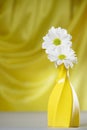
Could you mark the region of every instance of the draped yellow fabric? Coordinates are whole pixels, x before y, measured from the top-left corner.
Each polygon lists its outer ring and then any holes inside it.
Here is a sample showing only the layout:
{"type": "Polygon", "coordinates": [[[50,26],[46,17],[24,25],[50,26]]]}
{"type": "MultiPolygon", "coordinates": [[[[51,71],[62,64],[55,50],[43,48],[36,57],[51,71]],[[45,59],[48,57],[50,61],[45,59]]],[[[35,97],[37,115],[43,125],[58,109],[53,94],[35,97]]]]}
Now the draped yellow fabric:
{"type": "Polygon", "coordinates": [[[73,49],[77,52],[78,60],[78,64],[72,69],[70,74],[72,83],[77,93],[79,99],[80,105],[81,110],[87,110],[87,75],[86,77],[87,69],[87,13],[87,0],[47,0],[0,0],[0,111],[46,111],[47,109],[48,99],[56,80],[57,75],[57,71],[53,63],[50,62],[41,47],[43,41],[42,38],[47,32],[51,26],[59,27],[60,26],[67,29],[71,34],[73,38],[73,49]]]}

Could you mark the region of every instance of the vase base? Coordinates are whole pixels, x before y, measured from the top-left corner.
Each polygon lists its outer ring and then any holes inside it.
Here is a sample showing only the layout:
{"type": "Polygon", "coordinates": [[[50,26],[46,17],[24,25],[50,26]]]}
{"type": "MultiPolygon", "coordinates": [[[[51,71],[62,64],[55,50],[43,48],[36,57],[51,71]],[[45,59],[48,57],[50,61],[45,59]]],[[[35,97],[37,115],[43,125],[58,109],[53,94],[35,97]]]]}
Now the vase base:
{"type": "Polygon", "coordinates": [[[48,125],[48,127],[53,128],[76,128],[80,126],[78,125],[71,126],[69,125],[54,125],[50,124],[52,125],[48,125]]]}

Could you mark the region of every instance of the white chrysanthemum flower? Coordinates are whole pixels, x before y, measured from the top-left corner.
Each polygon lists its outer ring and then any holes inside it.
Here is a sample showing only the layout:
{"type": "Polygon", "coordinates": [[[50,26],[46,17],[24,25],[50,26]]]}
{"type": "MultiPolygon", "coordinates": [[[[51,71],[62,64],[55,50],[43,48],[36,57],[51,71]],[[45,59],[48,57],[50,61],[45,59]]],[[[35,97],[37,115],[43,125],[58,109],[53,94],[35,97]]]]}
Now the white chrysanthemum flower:
{"type": "Polygon", "coordinates": [[[76,63],[77,62],[77,58],[74,51],[69,47],[66,46],[62,47],[64,46],[59,46],[61,47],[54,49],[56,50],[51,50],[49,49],[48,53],[47,51],[48,55],[48,59],[52,62],[54,62],[56,66],[58,66],[62,64],[64,64],[67,69],[70,67],[73,67],[73,63],[76,63]]]}
{"type": "Polygon", "coordinates": [[[61,45],[67,45],[71,47],[72,45],[71,39],[72,39],[71,35],[66,33],[68,32],[66,30],[61,28],[62,27],[56,28],[52,27],[49,31],[47,35],[43,37],[44,43],[43,41],[42,48],[44,49],[48,49],[49,48],[54,49],[60,46],[61,45]]]}

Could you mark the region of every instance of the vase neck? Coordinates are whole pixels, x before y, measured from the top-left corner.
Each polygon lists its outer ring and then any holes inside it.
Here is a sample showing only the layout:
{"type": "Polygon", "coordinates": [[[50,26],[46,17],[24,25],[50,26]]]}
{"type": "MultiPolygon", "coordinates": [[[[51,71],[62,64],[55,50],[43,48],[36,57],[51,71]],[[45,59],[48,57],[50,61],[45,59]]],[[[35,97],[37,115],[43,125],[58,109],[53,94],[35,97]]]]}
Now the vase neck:
{"type": "Polygon", "coordinates": [[[69,76],[69,69],[66,69],[64,65],[65,64],[63,64],[59,66],[58,69],[58,75],[57,79],[66,78],[64,77],[69,76]]]}

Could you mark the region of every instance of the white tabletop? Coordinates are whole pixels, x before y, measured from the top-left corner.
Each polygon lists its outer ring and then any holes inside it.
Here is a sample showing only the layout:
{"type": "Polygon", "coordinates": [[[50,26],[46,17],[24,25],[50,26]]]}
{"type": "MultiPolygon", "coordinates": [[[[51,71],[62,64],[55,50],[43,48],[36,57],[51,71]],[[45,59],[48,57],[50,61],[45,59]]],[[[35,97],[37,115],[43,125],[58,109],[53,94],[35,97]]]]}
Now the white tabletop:
{"type": "MultiPolygon", "coordinates": [[[[0,115],[0,130],[4,129],[9,130],[9,129],[14,130],[27,130],[31,129],[33,130],[33,129],[37,130],[39,128],[45,130],[51,129],[49,127],[48,129],[47,122],[47,112],[8,112],[10,113],[5,112],[1,112],[0,115]]],[[[87,128],[87,112],[81,112],[80,119],[80,127],[77,129],[87,128]]],[[[52,127],[51,130],[53,129],[52,127]]]]}

